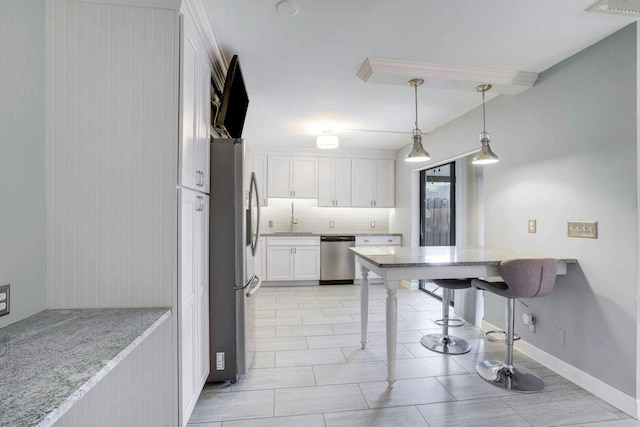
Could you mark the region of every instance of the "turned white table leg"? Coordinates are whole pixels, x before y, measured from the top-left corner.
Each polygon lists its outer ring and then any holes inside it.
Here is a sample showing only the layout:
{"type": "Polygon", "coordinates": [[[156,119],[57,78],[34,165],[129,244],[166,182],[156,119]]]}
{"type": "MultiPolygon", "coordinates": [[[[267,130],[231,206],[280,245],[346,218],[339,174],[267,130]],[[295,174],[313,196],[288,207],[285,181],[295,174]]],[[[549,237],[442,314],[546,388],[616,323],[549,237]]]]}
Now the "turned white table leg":
{"type": "Polygon", "coordinates": [[[361,333],[361,348],[364,349],[368,342],[367,336],[368,320],[368,313],[369,291],[369,269],[364,266],[361,266],[361,333]]]}
{"type": "Polygon", "coordinates": [[[388,373],[388,381],[389,387],[393,387],[396,380],[395,378],[396,358],[397,334],[397,288],[389,288],[389,283],[386,283],[387,287],[386,314],[386,342],[388,373]]]}

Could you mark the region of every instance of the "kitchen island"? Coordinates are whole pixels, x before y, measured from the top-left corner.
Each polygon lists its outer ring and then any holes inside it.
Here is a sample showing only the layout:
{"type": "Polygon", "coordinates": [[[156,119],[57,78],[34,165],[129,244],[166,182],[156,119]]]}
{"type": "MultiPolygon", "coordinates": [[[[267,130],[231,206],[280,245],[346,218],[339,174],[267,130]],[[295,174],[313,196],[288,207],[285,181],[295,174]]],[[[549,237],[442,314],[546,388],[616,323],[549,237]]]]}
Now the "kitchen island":
{"type": "Polygon", "coordinates": [[[361,266],[362,277],[361,286],[361,344],[364,349],[367,344],[368,303],[369,299],[369,275],[372,271],[381,277],[387,290],[386,307],[386,343],[389,387],[393,387],[396,380],[395,375],[397,335],[397,290],[401,280],[473,278],[499,277],[499,265],[503,260],[522,258],[558,258],[558,274],[567,274],[567,264],[578,262],[575,259],[551,256],[523,251],[486,247],[441,247],[358,247],[350,248],[355,254],[361,266]]]}
{"type": "MultiPolygon", "coordinates": [[[[170,327],[171,310],[167,308],[137,308],[125,309],[46,310],[0,329],[0,425],[5,426],[44,426],[53,425],[84,397],[159,328],[170,327]]],[[[92,418],[80,418],[91,424],[98,424],[94,417],[100,416],[100,407],[91,406],[92,414],[84,415],[92,418]]],[[[119,401],[104,394],[100,397],[105,405],[119,401]]],[[[81,426],[84,422],[74,416],[72,424],[81,426]]],[[[128,395],[129,390],[117,390],[119,394],[128,395]]],[[[135,374],[142,374],[146,369],[139,368],[135,374]]],[[[123,381],[121,385],[126,387],[127,383],[123,381]]],[[[118,409],[113,406],[108,410],[118,409]]]]}

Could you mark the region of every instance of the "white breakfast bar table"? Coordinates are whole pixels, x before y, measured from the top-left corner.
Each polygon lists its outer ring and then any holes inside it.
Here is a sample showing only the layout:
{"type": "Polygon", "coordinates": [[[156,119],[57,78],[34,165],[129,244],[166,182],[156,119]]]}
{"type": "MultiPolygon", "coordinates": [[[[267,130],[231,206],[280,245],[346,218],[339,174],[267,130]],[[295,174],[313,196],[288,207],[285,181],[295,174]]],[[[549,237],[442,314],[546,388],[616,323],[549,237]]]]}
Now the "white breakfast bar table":
{"type": "Polygon", "coordinates": [[[393,387],[395,380],[397,333],[397,290],[401,280],[475,278],[499,277],[498,267],[501,261],[522,258],[558,258],[558,275],[566,274],[568,263],[577,263],[575,259],[557,257],[521,251],[488,247],[440,247],[356,247],[350,248],[358,259],[362,270],[361,291],[361,342],[363,350],[368,343],[367,332],[369,293],[369,272],[372,271],[381,277],[387,290],[386,305],[386,344],[389,387],[393,387]]]}

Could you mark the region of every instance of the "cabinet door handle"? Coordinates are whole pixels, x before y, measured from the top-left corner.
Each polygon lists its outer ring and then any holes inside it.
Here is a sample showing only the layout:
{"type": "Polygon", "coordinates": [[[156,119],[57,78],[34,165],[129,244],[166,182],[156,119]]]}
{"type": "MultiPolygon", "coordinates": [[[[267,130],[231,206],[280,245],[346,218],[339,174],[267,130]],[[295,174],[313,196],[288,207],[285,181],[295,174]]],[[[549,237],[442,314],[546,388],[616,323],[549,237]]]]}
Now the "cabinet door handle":
{"type": "Polygon", "coordinates": [[[374,206],[377,206],[377,202],[378,201],[374,200],[374,206]]]}
{"type": "Polygon", "coordinates": [[[293,192],[293,195],[295,198],[296,194],[295,189],[293,192]]]}
{"type": "Polygon", "coordinates": [[[203,198],[202,196],[197,196],[196,199],[196,211],[201,212],[199,211],[203,211],[204,207],[204,203],[203,198]]]}
{"type": "Polygon", "coordinates": [[[369,241],[370,240],[367,239],[363,240],[363,243],[369,243],[369,241]]]}
{"type": "Polygon", "coordinates": [[[388,239],[388,242],[391,243],[394,241],[392,239],[388,239]]]}
{"type": "Polygon", "coordinates": [[[198,170],[196,173],[196,185],[199,186],[203,186],[204,184],[204,176],[203,172],[198,170]]]}
{"type": "Polygon", "coordinates": [[[294,247],[290,248],[290,253],[293,254],[293,248],[294,247]]]}

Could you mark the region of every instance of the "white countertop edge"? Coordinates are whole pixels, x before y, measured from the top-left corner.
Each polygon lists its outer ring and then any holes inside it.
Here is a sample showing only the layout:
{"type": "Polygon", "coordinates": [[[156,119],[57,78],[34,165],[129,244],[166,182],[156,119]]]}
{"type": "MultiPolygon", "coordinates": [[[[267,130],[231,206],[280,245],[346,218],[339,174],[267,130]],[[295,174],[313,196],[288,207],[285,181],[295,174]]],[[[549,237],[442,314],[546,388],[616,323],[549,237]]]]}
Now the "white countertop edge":
{"type": "Polygon", "coordinates": [[[92,377],[88,380],[66,399],[55,409],[45,416],[43,420],[36,427],[47,427],[51,426],[56,422],[76,403],[83,397],[101,380],[110,372],[126,357],[136,348],[165,321],[171,317],[171,309],[168,307],[166,312],[110,361],[92,377]]]}

